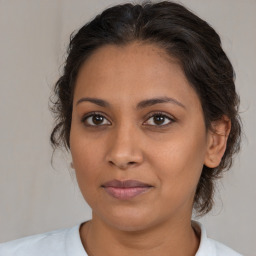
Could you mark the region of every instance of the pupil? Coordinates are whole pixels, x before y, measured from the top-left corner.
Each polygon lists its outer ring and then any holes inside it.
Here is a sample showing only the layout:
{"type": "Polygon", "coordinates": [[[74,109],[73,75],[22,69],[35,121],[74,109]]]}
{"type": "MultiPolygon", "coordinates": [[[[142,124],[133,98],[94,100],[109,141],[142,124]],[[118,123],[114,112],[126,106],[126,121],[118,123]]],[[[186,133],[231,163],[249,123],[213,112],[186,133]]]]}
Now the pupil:
{"type": "Polygon", "coordinates": [[[99,124],[102,123],[103,119],[103,117],[98,115],[96,115],[93,117],[93,121],[95,124],[99,124]]]}
{"type": "Polygon", "coordinates": [[[159,125],[163,123],[165,118],[166,117],[162,116],[158,115],[159,116],[155,116],[154,119],[155,123],[159,125]]]}

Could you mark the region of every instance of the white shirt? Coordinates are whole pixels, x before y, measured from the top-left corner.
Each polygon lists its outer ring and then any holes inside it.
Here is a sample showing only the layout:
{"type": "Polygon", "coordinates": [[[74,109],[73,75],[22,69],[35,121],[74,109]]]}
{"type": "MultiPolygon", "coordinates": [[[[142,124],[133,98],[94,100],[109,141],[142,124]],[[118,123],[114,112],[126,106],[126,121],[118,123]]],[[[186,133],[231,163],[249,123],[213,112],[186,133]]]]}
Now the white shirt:
{"type": "MultiPolygon", "coordinates": [[[[79,229],[81,224],[79,224],[71,228],[61,229],[41,234],[26,237],[8,242],[0,244],[0,256],[88,256],[82,244],[80,237],[79,229]]],[[[201,223],[195,221],[191,221],[193,226],[200,235],[200,245],[198,250],[195,256],[240,256],[242,255],[234,251],[228,247],[212,239],[208,238],[205,229],[201,223]]]]}

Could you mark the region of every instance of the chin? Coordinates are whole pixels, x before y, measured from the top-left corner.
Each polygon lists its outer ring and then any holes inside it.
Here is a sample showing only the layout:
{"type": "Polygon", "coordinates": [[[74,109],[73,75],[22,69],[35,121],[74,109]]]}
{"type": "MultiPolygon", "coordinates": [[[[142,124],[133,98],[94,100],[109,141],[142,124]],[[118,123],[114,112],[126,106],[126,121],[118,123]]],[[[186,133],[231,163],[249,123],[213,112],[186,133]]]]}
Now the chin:
{"type": "Polygon", "coordinates": [[[103,215],[96,217],[100,217],[101,221],[105,222],[105,223],[113,228],[117,229],[121,231],[126,231],[130,232],[135,231],[141,231],[152,228],[153,226],[158,224],[158,221],[153,218],[152,213],[146,212],[133,211],[129,211],[111,212],[107,214],[106,213],[105,211],[103,215]]]}

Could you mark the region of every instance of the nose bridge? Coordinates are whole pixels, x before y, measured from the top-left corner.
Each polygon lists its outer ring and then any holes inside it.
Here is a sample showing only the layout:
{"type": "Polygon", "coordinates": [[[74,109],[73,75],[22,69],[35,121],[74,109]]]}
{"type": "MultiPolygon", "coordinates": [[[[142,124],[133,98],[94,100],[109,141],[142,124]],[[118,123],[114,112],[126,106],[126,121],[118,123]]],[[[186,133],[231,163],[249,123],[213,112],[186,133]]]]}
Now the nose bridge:
{"type": "Polygon", "coordinates": [[[143,157],[140,145],[138,142],[139,134],[139,130],[136,125],[123,120],[124,121],[113,128],[113,132],[109,142],[109,148],[107,156],[107,161],[123,169],[129,166],[141,163],[143,157]]]}

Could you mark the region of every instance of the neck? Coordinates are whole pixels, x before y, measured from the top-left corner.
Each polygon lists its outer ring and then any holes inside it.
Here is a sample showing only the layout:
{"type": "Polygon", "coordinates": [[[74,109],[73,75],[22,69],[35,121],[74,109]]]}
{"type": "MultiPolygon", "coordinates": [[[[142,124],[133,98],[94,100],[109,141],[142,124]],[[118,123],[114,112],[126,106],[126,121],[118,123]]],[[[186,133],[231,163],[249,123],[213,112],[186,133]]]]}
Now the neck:
{"type": "Polygon", "coordinates": [[[176,256],[189,256],[195,255],[199,245],[199,239],[196,235],[191,225],[191,219],[186,220],[181,218],[179,221],[167,221],[146,229],[135,231],[123,231],[110,226],[103,222],[96,216],[93,216],[92,220],[81,226],[80,231],[82,242],[89,256],[96,256],[100,255],[113,256],[143,255],[152,256],[158,255],[167,256],[175,255],[176,256]]]}

